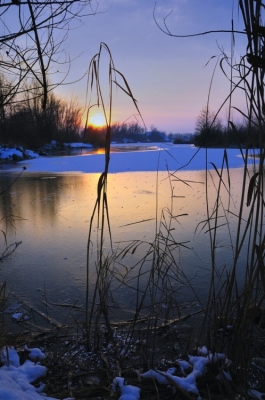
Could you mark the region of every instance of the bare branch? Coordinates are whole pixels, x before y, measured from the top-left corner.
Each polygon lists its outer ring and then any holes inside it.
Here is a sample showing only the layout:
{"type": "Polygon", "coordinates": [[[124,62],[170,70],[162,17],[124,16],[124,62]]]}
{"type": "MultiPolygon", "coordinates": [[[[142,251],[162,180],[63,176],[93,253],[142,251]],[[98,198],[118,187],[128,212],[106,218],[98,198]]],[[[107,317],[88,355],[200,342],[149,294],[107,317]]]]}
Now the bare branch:
{"type": "Polygon", "coordinates": [[[160,25],[155,15],[156,7],[156,1],[155,4],[153,12],[153,17],[156,24],[159,29],[164,33],[169,36],[179,38],[186,38],[191,37],[202,36],[215,33],[234,33],[247,35],[245,31],[237,30],[212,30],[196,33],[189,34],[183,35],[177,34],[173,34],[168,27],[167,22],[168,17],[172,14],[173,10],[164,17],[163,18],[163,26],[160,25]]]}

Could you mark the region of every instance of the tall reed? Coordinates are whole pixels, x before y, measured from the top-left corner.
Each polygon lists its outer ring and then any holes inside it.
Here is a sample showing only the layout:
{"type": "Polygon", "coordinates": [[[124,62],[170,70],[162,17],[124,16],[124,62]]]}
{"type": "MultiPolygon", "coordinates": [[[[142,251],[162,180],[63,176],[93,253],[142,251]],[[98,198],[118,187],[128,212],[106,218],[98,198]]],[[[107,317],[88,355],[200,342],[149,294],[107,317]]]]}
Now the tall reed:
{"type": "Polygon", "coordinates": [[[105,301],[105,295],[107,297],[109,277],[109,256],[104,254],[103,250],[106,232],[107,228],[111,247],[112,248],[111,230],[107,196],[107,181],[110,158],[110,151],[113,99],[113,86],[120,88],[132,101],[140,116],[141,116],[136,100],[133,95],[129,85],[123,74],[115,68],[113,59],[109,48],[105,43],[101,43],[99,51],[92,59],[89,66],[88,74],[89,78],[88,83],[88,88],[91,92],[95,91],[96,96],[96,100],[95,104],[89,104],[87,115],[84,136],[88,126],[89,112],[93,106],[102,108],[104,114],[106,126],[105,149],[105,164],[102,172],[99,178],[97,188],[97,197],[91,217],[88,236],[87,251],[86,290],[86,308],[85,312],[86,318],[87,342],[88,346],[90,346],[91,333],[93,317],[103,315],[110,337],[113,337],[112,329],[109,321],[107,305],[105,301]],[[90,270],[92,246],[93,242],[92,231],[97,214],[97,219],[96,223],[97,237],[96,243],[97,247],[96,267],[97,275],[96,282],[91,295],[92,302],[89,308],[90,282],[90,270]],[[104,96],[101,85],[102,60],[104,50],[107,54],[109,59],[107,71],[108,71],[108,82],[109,88],[107,98],[104,96]],[[97,310],[95,304],[99,302],[97,310]]]}
{"type": "MultiPolygon", "coordinates": [[[[240,390],[247,394],[247,375],[252,357],[259,355],[264,356],[264,332],[260,329],[263,324],[265,295],[264,264],[264,142],[265,125],[264,116],[265,105],[264,100],[264,73],[265,69],[264,52],[265,30],[263,22],[264,16],[264,6],[261,1],[245,0],[239,0],[239,8],[244,22],[247,40],[246,46],[247,54],[243,56],[238,64],[234,65],[231,55],[230,69],[231,91],[226,100],[229,100],[229,107],[240,114],[245,119],[247,126],[247,139],[245,143],[238,142],[244,165],[242,172],[242,186],[238,210],[236,216],[231,209],[231,204],[234,200],[233,185],[230,178],[229,163],[226,148],[224,148],[222,169],[218,170],[213,163],[214,172],[206,171],[207,188],[214,183],[213,174],[217,180],[215,201],[211,203],[206,191],[207,213],[207,220],[212,266],[209,294],[201,337],[207,329],[208,347],[216,351],[225,351],[234,363],[234,373],[240,376],[240,390]],[[226,226],[232,250],[230,263],[222,266],[218,264],[219,230],[226,226]],[[233,94],[235,90],[241,90],[243,95],[246,99],[246,111],[233,104],[233,94]],[[237,228],[235,236],[230,230],[229,219],[232,215],[237,218],[237,228]],[[254,134],[258,130],[258,140],[253,150],[254,134]],[[233,76],[238,76],[237,82],[233,76]]],[[[228,118],[228,125],[227,134],[233,134],[238,139],[237,129],[232,120],[228,118]]],[[[223,64],[227,57],[221,60],[222,69],[223,64]]]]}
{"type": "MultiPolygon", "coordinates": [[[[112,101],[113,83],[121,88],[132,100],[138,111],[137,105],[127,82],[122,74],[115,69],[110,51],[106,44],[101,44],[99,52],[92,60],[89,69],[91,77],[91,89],[95,88],[97,96],[96,106],[102,105],[106,121],[105,167],[98,181],[97,197],[90,223],[87,248],[86,319],[87,345],[91,345],[93,335],[94,347],[98,345],[98,337],[102,320],[105,325],[105,333],[110,341],[115,341],[113,327],[125,326],[129,343],[138,334],[146,345],[141,348],[141,354],[145,365],[151,365],[154,361],[154,353],[150,353],[150,346],[155,350],[158,336],[163,328],[184,320],[181,308],[183,302],[184,290],[190,294],[189,298],[197,302],[204,313],[200,328],[192,339],[199,345],[206,344],[211,352],[224,352],[233,362],[232,372],[239,382],[237,388],[232,390],[243,394],[247,393],[247,373],[253,357],[259,355],[265,356],[263,327],[264,323],[265,285],[264,262],[265,237],[264,232],[264,132],[265,127],[264,78],[265,62],[264,54],[265,28],[262,22],[264,7],[261,1],[247,0],[239,0],[239,8],[244,21],[247,40],[247,54],[243,56],[238,64],[233,64],[233,41],[230,61],[225,54],[219,64],[224,71],[224,63],[228,62],[231,73],[227,74],[231,83],[231,90],[220,109],[228,102],[230,109],[238,112],[247,121],[248,131],[246,143],[237,142],[244,164],[242,171],[242,186],[239,205],[236,213],[231,206],[234,202],[233,185],[227,149],[224,144],[222,168],[218,169],[209,158],[207,146],[205,150],[206,180],[206,208],[207,218],[200,223],[200,228],[209,235],[209,246],[211,266],[207,300],[200,298],[179,262],[177,254],[188,247],[188,243],[183,243],[174,236],[174,226],[184,215],[174,215],[174,181],[180,181],[177,171],[168,173],[168,180],[171,190],[171,206],[156,215],[156,228],[154,241],[149,243],[138,240],[123,244],[123,248],[104,255],[105,234],[108,230],[110,246],[112,248],[110,219],[107,198],[107,180],[110,155],[112,101]],[[122,286],[128,288],[134,295],[134,309],[132,318],[121,323],[111,321],[110,314],[113,308],[120,309],[114,289],[122,286]],[[109,58],[109,110],[105,108],[106,101],[103,97],[100,82],[100,64],[103,50],[107,51],[109,58]],[[220,263],[220,230],[226,229],[231,255],[228,263],[220,263]],[[95,223],[97,228],[96,269],[96,282],[93,288],[90,283],[93,243],[93,228],[95,223]],[[144,245],[146,252],[129,271],[126,265],[126,258],[135,253],[144,245]],[[241,90],[246,99],[246,110],[240,110],[233,102],[233,94],[235,90],[241,90]],[[258,141],[255,151],[252,149],[254,128],[258,133],[258,141]],[[236,218],[237,226],[235,234],[230,228],[230,217],[236,218]],[[213,201],[209,194],[209,187],[215,187],[215,197],[213,201]],[[122,79],[124,86],[117,82],[117,75],[122,79]],[[239,80],[234,81],[235,70],[239,80]],[[207,169],[210,161],[213,169],[207,169]]],[[[239,137],[229,111],[227,134],[239,137]]]]}

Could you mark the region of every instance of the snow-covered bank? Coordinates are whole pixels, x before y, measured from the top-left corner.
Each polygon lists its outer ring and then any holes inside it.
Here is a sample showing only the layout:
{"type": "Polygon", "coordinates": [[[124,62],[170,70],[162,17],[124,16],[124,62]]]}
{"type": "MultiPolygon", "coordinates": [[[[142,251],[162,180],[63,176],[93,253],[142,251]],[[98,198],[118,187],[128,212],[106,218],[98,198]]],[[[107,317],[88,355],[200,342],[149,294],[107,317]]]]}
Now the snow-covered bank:
{"type": "Polygon", "coordinates": [[[67,148],[73,148],[77,149],[76,148],[80,149],[87,148],[92,148],[94,147],[90,144],[80,143],[64,143],[64,146],[67,148]]]}
{"type": "MultiPolygon", "coordinates": [[[[13,147],[11,148],[0,144],[0,160],[5,161],[20,161],[37,158],[41,155],[47,156],[49,154],[45,151],[56,150],[60,150],[62,146],[58,146],[55,141],[53,141],[42,149],[40,149],[38,153],[34,151],[26,149],[20,146],[13,147]]],[[[90,144],[78,143],[64,143],[64,149],[91,149],[94,147],[90,144]]]]}
{"type": "MultiPolygon", "coordinates": [[[[148,144],[145,151],[128,151],[128,146],[122,151],[111,153],[109,168],[109,173],[145,171],[150,171],[203,170],[206,168],[213,168],[213,163],[216,168],[222,168],[224,149],[207,149],[207,164],[206,161],[206,149],[199,149],[190,145],[175,145],[168,143],[161,144],[148,144]]],[[[35,159],[27,160],[21,162],[14,167],[10,166],[10,171],[19,167],[26,167],[26,172],[33,173],[100,173],[104,170],[105,154],[85,154],[85,155],[50,157],[39,157],[35,159]]],[[[239,149],[228,149],[227,152],[230,168],[236,168],[243,167],[243,160],[241,155],[239,149]]]]}
{"type": "Polygon", "coordinates": [[[27,159],[33,159],[39,157],[39,155],[35,152],[31,150],[25,150],[21,147],[9,148],[0,146],[0,158],[1,160],[14,161],[21,161],[27,159]]]}

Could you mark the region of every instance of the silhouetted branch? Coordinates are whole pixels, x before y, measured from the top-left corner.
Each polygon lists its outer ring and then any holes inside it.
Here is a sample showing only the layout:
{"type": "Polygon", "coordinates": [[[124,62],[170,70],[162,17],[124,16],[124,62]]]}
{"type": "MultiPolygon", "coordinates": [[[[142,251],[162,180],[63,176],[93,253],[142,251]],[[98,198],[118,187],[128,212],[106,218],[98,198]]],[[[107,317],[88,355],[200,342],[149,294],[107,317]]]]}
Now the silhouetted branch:
{"type": "Polygon", "coordinates": [[[177,34],[173,34],[168,27],[167,22],[168,17],[172,14],[173,10],[164,17],[163,18],[163,23],[164,27],[160,25],[156,18],[155,14],[156,8],[156,2],[155,5],[153,12],[153,17],[156,24],[159,29],[164,33],[169,36],[179,38],[186,38],[191,37],[202,36],[215,33],[234,33],[247,35],[245,31],[237,30],[212,30],[196,33],[183,35],[177,34]]]}
{"type": "MultiPolygon", "coordinates": [[[[27,91],[27,81],[32,79],[42,88],[42,92],[37,94],[42,96],[43,102],[43,110],[45,110],[49,91],[63,82],[65,78],[61,78],[61,82],[52,84],[48,78],[51,74],[53,65],[60,65],[60,67],[70,65],[70,59],[65,55],[61,60],[61,52],[62,45],[67,38],[71,22],[77,20],[85,16],[94,15],[97,11],[98,3],[95,2],[96,6],[94,10],[92,4],[93,0],[49,0],[37,1],[25,0],[27,1],[16,0],[8,1],[2,0],[0,4],[0,89],[1,93],[0,104],[2,108],[9,104],[16,102],[20,102],[22,99],[21,95],[27,91]],[[5,81],[7,85],[2,86],[5,81]]],[[[65,68],[64,74],[67,75],[69,71],[65,68]]]]}

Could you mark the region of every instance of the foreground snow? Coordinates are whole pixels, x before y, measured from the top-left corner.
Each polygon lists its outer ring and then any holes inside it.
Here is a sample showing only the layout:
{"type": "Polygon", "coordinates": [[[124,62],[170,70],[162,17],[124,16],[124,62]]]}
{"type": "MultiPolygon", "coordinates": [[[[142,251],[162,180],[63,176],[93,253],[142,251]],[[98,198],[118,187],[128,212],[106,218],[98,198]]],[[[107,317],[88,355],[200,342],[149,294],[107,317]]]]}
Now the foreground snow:
{"type": "MultiPolygon", "coordinates": [[[[202,400],[197,384],[208,370],[216,376],[216,384],[222,383],[225,387],[228,381],[232,381],[230,370],[232,366],[232,362],[226,358],[225,354],[219,353],[212,353],[204,346],[197,349],[197,355],[188,355],[186,360],[180,359],[176,359],[173,366],[166,371],[154,370],[149,370],[143,373],[139,371],[135,370],[138,375],[139,381],[147,379],[156,380],[159,385],[165,385],[172,390],[172,394],[183,392],[197,400],[202,400]]],[[[27,355],[27,360],[21,364],[18,352],[12,347],[4,347],[0,352],[0,361],[2,365],[0,369],[0,400],[57,400],[44,394],[45,384],[40,381],[45,378],[47,370],[41,363],[45,359],[45,354],[38,348],[29,348],[24,345],[24,351],[27,355]]],[[[141,388],[131,385],[124,377],[116,376],[113,380],[111,387],[112,395],[120,400],[139,400],[141,397],[141,388]]],[[[265,394],[261,393],[254,389],[249,389],[248,394],[250,398],[263,400],[265,394]]],[[[65,361],[67,363],[67,358],[71,358],[71,351],[67,353],[65,361]]],[[[99,385],[100,379],[95,381],[95,385],[99,385]]],[[[74,400],[71,396],[63,400],[74,400]]]]}
{"type": "Polygon", "coordinates": [[[121,377],[117,377],[113,380],[112,389],[115,392],[119,390],[121,393],[119,400],[139,400],[140,398],[140,388],[130,385],[126,384],[125,379],[121,377]]]}
{"type": "MultiPolygon", "coordinates": [[[[195,399],[202,400],[197,385],[197,381],[205,374],[207,367],[216,370],[216,381],[226,385],[227,381],[233,381],[229,371],[232,365],[232,362],[226,358],[225,354],[219,353],[212,353],[204,346],[197,350],[198,355],[194,356],[188,355],[188,361],[182,360],[176,360],[176,364],[178,367],[178,372],[176,367],[170,367],[167,371],[151,370],[141,374],[139,378],[154,380],[161,385],[165,385],[172,390],[172,393],[182,392],[195,399]]],[[[113,391],[120,394],[119,400],[140,400],[140,389],[127,383],[125,379],[121,377],[117,377],[113,380],[112,387],[113,391]]],[[[264,398],[264,393],[261,393],[255,390],[249,390],[248,394],[251,398],[260,399],[260,400],[264,398]]]]}
{"type": "MultiPolygon", "coordinates": [[[[43,392],[45,385],[40,381],[37,388],[32,384],[46,375],[46,368],[39,363],[46,357],[39,348],[29,348],[25,345],[24,349],[28,354],[28,358],[21,366],[19,355],[13,347],[3,348],[0,354],[0,361],[4,364],[0,370],[0,399],[7,400],[54,400],[54,398],[46,397],[43,392]]],[[[212,354],[203,346],[198,352],[199,356],[189,356],[189,361],[175,360],[180,367],[183,377],[175,375],[177,368],[171,368],[166,372],[150,370],[140,375],[144,379],[155,379],[159,384],[172,386],[172,390],[178,387],[187,392],[195,395],[199,397],[199,393],[197,387],[197,379],[201,377],[205,371],[206,366],[211,363],[222,362],[222,369],[227,379],[231,380],[230,373],[225,371],[230,365],[224,354],[212,354]]],[[[140,400],[140,388],[130,385],[121,377],[116,377],[113,381],[112,388],[113,392],[120,393],[120,400],[140,400]]]]}
{"type": "Polygon", "coordinates": [[[173,384],[173,386],[179,387],[185,391],[193,394],[199,396],[199,392],[197,386],[197,379],[201,377],[203,374],[207,365],[216,363],[219,361],[223,362],[222,369],[224,374],[226,374],[226,379],[231,380],[232,379],[229,373],[224,370],[231,364],[226,358],[224,354],[217,354],[219,353],[212,354],[205,348],[207,347],[203,347],[198,349],[199,356],[189,356],[189,362],[181,360],[177,360],[184,376],[180,377],[175,375],[176,371],[176,368],[171,368],[166,372],[150,370],[140,376],[143,378],[157,379],[156,380],[159,384],[166,385],[173,384]],[[187,370],[191,370],[192,371],[186,374],[187,370]]]}
{"type": "Polygon", "coordinates": [[[24,364],[20,365],[20,359],[17,351],[13,348],[5,348],[1,351],[0,358],[1,362],[4,364],[0,370],[0,400],[54,400],[53,398],[45,396],[42,392],[45,385],[40,382],[37,388],[31,384],[46,375],[46,368],[39,363],[44,358],[44,354],[37,348],[31,349],[25,347],[25,350],[29,353],[28,356],[29,359],[24,362],[24,364]]]}
{"type": "MultiPolygon", "coordinates": [[[[206,167],[211,169],[215,167],[219,169],[222,165],[224,150],[220,149],[207,149],[207,164],[206,161],[206,149],[201,149],[188,145],[173,145],[169,143],[155,144],[149,144],[145,146],[141,142],[141,151],[128,151],[128,146],[124,146],[124,152],[119,144],[121,151],[110,154],[109,173],[144,171],[149,171],[204,170],[206,167]]],[[[51,172],[56,173],[100,173],[104,170],[105,158],[105,154],[87,154],[83,155],[53,157],[39,157],[34,159],[22,161],[14,167],[10,167],[11,170],[20,167],[26,167],[26,172],[33,173],[47,173],[51,172]]],[[[229,163],[229,168],[234,168],[243,167],[243,160],[241,155],[239,149],[228,149],[227,152],[229,163]]]]}

